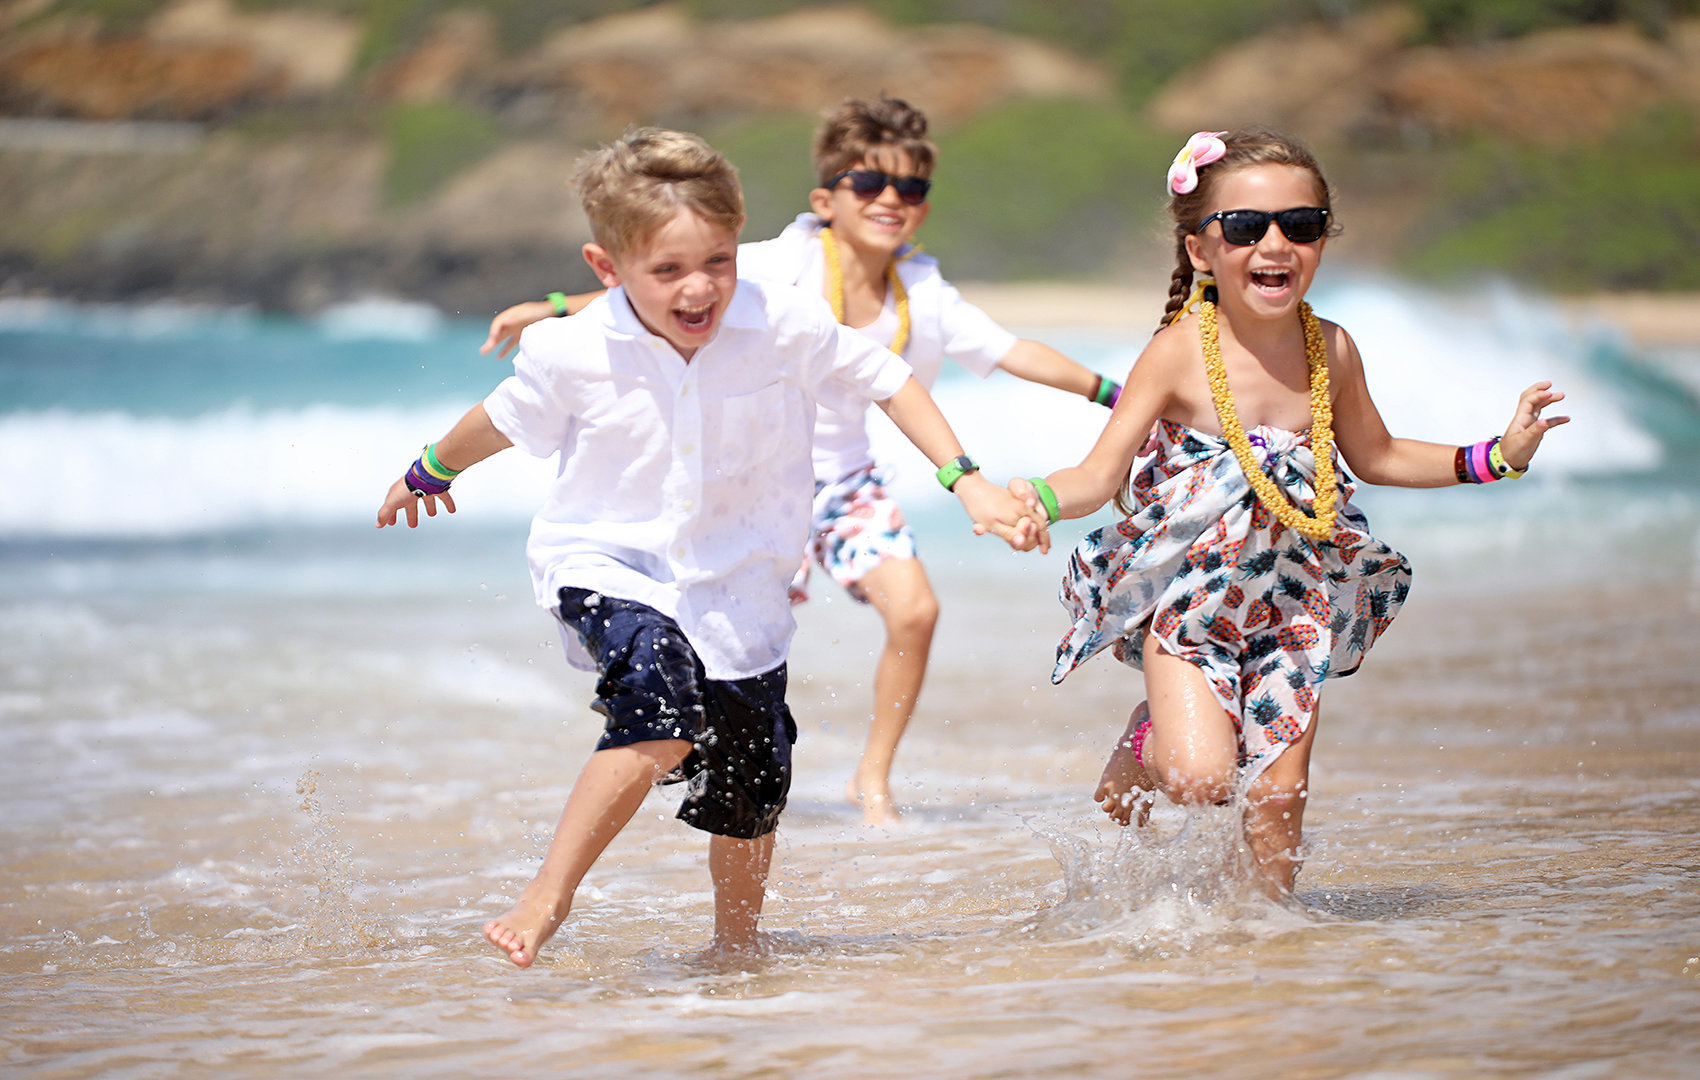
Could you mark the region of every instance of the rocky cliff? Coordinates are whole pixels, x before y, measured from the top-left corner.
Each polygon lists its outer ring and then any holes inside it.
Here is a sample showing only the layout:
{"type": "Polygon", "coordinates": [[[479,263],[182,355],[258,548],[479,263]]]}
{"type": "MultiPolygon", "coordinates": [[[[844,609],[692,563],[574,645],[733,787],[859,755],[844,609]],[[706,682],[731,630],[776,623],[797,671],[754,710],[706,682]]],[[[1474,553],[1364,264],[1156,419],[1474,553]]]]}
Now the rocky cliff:
{"type": "MultiPolygon", "coordinates": [[[[820,9],[737,23],[701,22],[667,4],[547,32],[517,49],[500,47],[492,21],[472,9],[444,14],[412,47],[374,63],[362,59],[360,27],[320,8],[249,10],[222,0],[174,0],[123,29],[59,10],[50,0],[13,0],[0,6],[0,292],[45,292],[89,298],[192,297],[302,311],[365,292],[425,297],[450,310],[477,314],[550,285],[580,285],[574,253],[585,232],[563,180],[581,147],[639,121],[709,130],[762,117],[798,129],[793,166],[805,160],[807,124],[843,96],[891,91],[927,109],[941,135],[1024,101],[1067,101],[1114,110],[1114,80],[1087,61],[1033,41],[972,26],[897,29],[856,8],[820,9]]],[[[1129,122],[1175,140],[1196,128],[1269,121],[1305,134],[1333,160],[1417,152],[1430,140],[1474,133],[1559,144],[1599,137],[1661,101],[1700,111],[1700,23],[1682,23],[1660,41],[1620,28],[1557,32],[1469,50],[1411,46],[1411,15],[1394,7],[1235,45],[1176,79],[1129,122]]],[[[1395,224],[1360,243],[1359,258],[1388,258],[1420,217],[1425,191],[1408,175],[1349,168],[1363,205],[1395,224]]],[[[1130,234],[1122,257],[1138,257],[1151,205],[1139,201],[1105,226],[1130,234]]],[[[1057,253],[1050,273],[1079,276],[1106,270],[1057,253]]],[[[739,161],[753,182],[769,163],[739,161]]]]}

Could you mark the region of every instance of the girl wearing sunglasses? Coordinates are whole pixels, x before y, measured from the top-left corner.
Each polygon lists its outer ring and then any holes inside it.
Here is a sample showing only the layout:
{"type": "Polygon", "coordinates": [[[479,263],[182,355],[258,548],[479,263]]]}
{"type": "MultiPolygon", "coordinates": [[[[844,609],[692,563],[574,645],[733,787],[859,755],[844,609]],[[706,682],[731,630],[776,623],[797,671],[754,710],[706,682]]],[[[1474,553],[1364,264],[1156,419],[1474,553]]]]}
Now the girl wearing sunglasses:
{"type": "MultiPolygon", "coordinates": [[[[813,157],[818,186],[808,193],[809,208],[772,240],[740,245],[737,270],[740,278],[799,285],[827,298],[840,321],[902,355],[930,391],[947,358],[983,378],[1000,369],[1030,381],[1084,396],[1101,405],[1111,406],[1120,387],[1042,343],[1019,339],[961,296],[913,241],[931,209],[928,200],[937,155],[924,114],[900,99],[847,100],[816,132],[813,157]]],[[[816,496],[812,539],[792,589],[794,602],[805,600],[811,564],[817,564],[854,598],[876,608],[887,636],[876,666],[869,732],[860,761],[844,791],[869,825],[895,824],[901,820],[889,783],[895,752],[912,716],[926,672],[939,606],[901,511],[884,487],[886,470],[875,461],[867,428],[867,401],[819,406],[814,433],[816,496]]],[[[515,305],[496,316],[483,352],[512,349],[524,325],[580,308],[589,299],[552,294],[553,299],[515,305]]]]}
{"type": "Polygon", "coordinates": [[[1345,329],[1315,317],[1305,300],[1332,227],[1331,192],[1315,159],[1295,141],[1268,131],[1198,132],[1178,156],[1167,180],[1177,257],[1164,322],[1136,362],[1104,433],[1080,464],[1010,488],[1054,520],[1090,515],[1113,497],[1126,519],[1087,535],[1071,558],[1062,589],[1075,621],[1060,646],[1053,682],[1104,649],[1144,674],[1145,694],[1112,752],[1094,797],[1115,820],[1145,824],[1156,791],[1186,806],[1239,804],[1256,881],[1271,897],[1289,896],[1301,859],[1301,831],[1319,696],[1325,679],[1352,673],[1405,600],[1411,573],[1404,557],[1371,535],[1337,455],[1359,480],[1414,488],[1522,477],[1546,432],[1568,419],[1540,414],[1564,396],[1542,381],[1523,391],[1505,434],[1464,448],[1393,437],[1367,391],[1361,357],[1345,329]],[[1155,452],[1139,456],[1149,437],[1155,452]]]}

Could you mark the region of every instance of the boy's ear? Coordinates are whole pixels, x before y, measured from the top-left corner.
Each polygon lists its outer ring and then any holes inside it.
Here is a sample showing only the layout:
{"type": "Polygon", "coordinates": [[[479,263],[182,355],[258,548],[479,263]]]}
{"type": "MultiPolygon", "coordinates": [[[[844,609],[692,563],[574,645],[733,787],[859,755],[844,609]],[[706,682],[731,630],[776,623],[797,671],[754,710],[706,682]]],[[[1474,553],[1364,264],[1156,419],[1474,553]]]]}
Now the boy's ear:
{"type": "Polygon", "coordinates": [[[1186,250],[1194,270],[1206,274],[1214,273],[1203,256],[1201,239],[1194,233],[1185,237],[1184,241],[1186,250]]]}
{"type": "Polygon", "coordinates": [[[830,225],[831,222],[831,205],[832,193],[827,188],[815,187],[809,194],[809,204],[812,211],[830,225]]]}
{"type": "Polygon", "coordinates": [[[595,275],[605,288],[614,288],[621,284],[620,275],[611,257],[605,248],[593,242],[586,242],[582,248],[583,256],[595,275]]]}

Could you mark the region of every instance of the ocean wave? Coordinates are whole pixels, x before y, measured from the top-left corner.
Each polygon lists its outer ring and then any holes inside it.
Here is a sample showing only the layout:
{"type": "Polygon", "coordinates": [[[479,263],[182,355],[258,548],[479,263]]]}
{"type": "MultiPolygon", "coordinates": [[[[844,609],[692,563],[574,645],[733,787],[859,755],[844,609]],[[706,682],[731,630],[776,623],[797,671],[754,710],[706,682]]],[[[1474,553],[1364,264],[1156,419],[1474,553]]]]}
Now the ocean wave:
{"type": "MultiPolygon", "coordinates": [[[[164,305],[126,308],[0,300],[0,329],[52,325],[63,336],[21,337],[0,372],[16,392],[0,414],[0,537],[156,537],[372,520],[385,491],[427,440],[439,437],[506,369],[477,354],[465,325],[421,348],[398,343],[397,335],[432,333],[440,316],[412,305],[363,302],[329,313],[317,323],[269,320],[252,341],[198,346],[231,330],[245,334],[258,318],[249,312],[164,305]],[[185,345],[87,348],[70,363],[69,334],[96,335],[127,325],[129,341],[148,332],[180,335],[185,345]]],[[[1692,491],[1683,431],[1700,428],[1693,404],[1678,388],[1619,377],[1634,355],[1608,332],[1578,333],[1550,307],[1512,294],[1484,293],[1468,305],[1375,281],[1317,290],[1317,311],[1351,329],[1362,353],[1369,386],[1389,430],[1398,435],[1446,443],[1473,442],[1504,430],[1519,392],[1537,379],[1552,379],[1568,396],[1561,409],[1575,420],[1549,437],[1524,488],[1595,478],[1663,476],[1692,491]]],[[[994,479],[1042,474],[1082,459],[1109,416],[1083,399],[997,374],[984,382],[948,367],[937,397],[964,445],[994,479]]],[[[456,482],[459,502],[493,518],[527,518],[541,501],[553,467],[509,450],[456,482]]],[[[876,456],[894,466],[893,491],[913,516],[958,514],[927,462],[876,409],[869,410],[876,456]]],[[[1093,369],[1123,379],[1142,345],[1079,334],[1054,340],[1093,369]]]]}
{"type": "MultiPolygon", "coordinates": [[[[55,411],[9,415],[0,420],[0,459],[10,463],[0,482],[0,537],[173,537],[254,528],[372,522],[389,486],[403,473],[423,442],[446,431],[460,415],[456,410],[351,409],[324,405],[296,411],[261,412],[241,407],[183,420],[109,413],[85,414],[55,411]]],[[[534,513],[553,474],[552,464],[509,450],[456,482],[457,501],[485,516],[526,518],[534,513]]]]}

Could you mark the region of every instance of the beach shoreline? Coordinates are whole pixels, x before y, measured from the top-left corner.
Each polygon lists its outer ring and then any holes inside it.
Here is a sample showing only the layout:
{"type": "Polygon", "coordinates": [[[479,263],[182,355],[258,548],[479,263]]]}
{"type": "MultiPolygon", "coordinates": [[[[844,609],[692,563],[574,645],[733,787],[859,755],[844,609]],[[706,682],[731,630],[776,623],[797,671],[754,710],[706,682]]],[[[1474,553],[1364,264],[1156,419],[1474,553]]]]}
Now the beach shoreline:
{"type": "MultiPolygon", "coordinates": [[[[1158,323],[1167,294],[1167,279],[1147,275],[1125,281],[955,282],[963,295],[1005,326],[1040,329],[1062,328],[1099,330],[1145,334],[1158,323]]],[[[1636,347],[1647,349],[1700,349],[1700,293],[1604,292],[1570,297],[1533,295],[1537,301],[1553,304],[1578,329],[1602,321],[1619,327],[1636,347]]]]}

